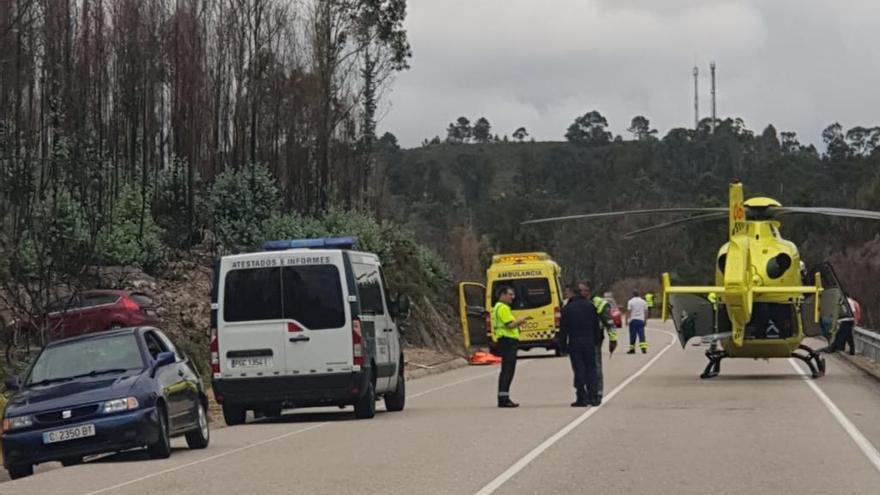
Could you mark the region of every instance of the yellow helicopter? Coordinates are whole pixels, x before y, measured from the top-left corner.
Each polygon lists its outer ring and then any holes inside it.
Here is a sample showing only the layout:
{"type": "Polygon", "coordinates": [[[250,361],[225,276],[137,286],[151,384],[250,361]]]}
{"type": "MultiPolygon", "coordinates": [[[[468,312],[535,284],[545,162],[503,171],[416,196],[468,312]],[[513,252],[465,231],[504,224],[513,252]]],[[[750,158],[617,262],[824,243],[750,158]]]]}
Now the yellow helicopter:
{"type": "Polygon", "coordinates": [[[832,343],[836,335],[839,317],[852,315],[845,293],[829,263],[817,265],[810,282],[795,244],[781,237],[779,216],[791,214],[811,214],[880,220],[880,212],[826,207],[784,207],[772,198],[760,197],[744,200],[742,183],[735,180],[729,186],[729,206],[725,208],[670,208],[599,213],[529,220],[521,223],[526,224],[649,213],[701,213],[696,215],[655,225],[627,233],[624,238],[689,222],[729,219],[728,240],[717,252],[715,267],[715,284],[711,286],[673,286],[668,273],[662,274],[662,320],[671,312],[682,348],[694,336],[712,342],[705,355],[710,360],[700,378],[712,378],[719,374],[723,358],[798,358],[808,365],[814,378],[824,375],[825,363],[821,350],[817,352],[802,342],[805,337],[823,337],[832,343]]]}

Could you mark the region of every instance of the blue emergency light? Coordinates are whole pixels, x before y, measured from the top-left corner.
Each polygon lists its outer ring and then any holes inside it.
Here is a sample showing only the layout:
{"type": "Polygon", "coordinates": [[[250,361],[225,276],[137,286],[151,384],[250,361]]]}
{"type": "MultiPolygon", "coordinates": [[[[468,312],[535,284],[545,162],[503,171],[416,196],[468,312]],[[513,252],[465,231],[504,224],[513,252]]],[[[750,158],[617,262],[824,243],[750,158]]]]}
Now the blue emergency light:
{"type": "Polygon", "coordinates": [[[333,238],[326,238],[304,239],[284,240],[268,241],[263,244],[263,251],[269,251],[295,249],[318,249],[322,248],[329,249],[357,249],[357,240],[352,237],[335,237],[333,238]]]}

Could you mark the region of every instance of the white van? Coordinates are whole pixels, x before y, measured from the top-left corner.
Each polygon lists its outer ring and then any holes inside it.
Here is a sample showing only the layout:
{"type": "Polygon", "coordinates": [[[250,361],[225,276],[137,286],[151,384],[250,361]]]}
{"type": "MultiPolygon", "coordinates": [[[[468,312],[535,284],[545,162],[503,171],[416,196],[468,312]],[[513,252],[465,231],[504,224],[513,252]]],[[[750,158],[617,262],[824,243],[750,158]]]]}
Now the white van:
{"type": "Polygon", "coordinates": [[[395,318],[408,312],[408,302],[405,295],[390,301],[379,260],[375,254],[356,251],[356,242],[352,237],[268,242],[263,251],[222,257],[215,269],[215,288],[212,294],[212,384],[217,402],[222,405],[225,421],[230,425],[244,423],[248,409],[268,417],[281,415],[282,408],[353,405],[357,418],[374,417],[376,399],[383,397],[387,411],[402,411],[405,401],[404,359],[395,318]]]}

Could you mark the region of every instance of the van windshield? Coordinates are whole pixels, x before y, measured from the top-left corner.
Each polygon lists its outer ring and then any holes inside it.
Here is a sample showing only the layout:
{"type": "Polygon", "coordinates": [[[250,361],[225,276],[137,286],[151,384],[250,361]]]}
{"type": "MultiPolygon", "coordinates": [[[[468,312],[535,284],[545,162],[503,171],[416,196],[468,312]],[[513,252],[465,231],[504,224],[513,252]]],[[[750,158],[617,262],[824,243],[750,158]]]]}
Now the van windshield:
{"type": "Polygon", "coordinates": [[[335,265],[305,265],[279,268],[264,268],[233,270],[226,274],[224,287],[223,308],[224,322],[258,321],[287,319],[297,321],[310,330],[339,328],[345,325],[344,302],[339,272],[335,265]]]}
{"type": "Polygon", "coordinates": [[[512,305],[512,309],[516,310],[540,308],[548,305],[552,303],[550,288],[548,279],[544,278],[531,278],[527,279],[516,279],[500,281],[495,281],[492,286],[493,304],[498,301],[496,296],[498,289],[503,286],[513,287],[515,293],[515,297],[512,305]]]}

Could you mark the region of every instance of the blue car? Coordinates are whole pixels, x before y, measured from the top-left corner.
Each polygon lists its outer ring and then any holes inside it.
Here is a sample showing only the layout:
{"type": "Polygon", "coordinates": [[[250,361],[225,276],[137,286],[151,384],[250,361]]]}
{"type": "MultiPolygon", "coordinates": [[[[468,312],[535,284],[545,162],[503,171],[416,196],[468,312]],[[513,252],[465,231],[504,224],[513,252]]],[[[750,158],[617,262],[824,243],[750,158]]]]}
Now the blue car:
{"type": "Polygon", "coordinates": [[[27,371],[23,381],[17,377],[7,381],[7,389],[16,391],[8,403],[3,420],[2,447],[5,467],[13,479],[31,475],[35,464],[57,460],[66,466],[77,464],[86,456],[146,446],[151,458],[167,458],[171,453],[170,437],[185,435],[189,448],[207,448],[210,436],[207,414],[207,400],[202,380],[194,367],[161,331],[149,326],[106,331],[52,342],[41,351],[27,371]]]}

